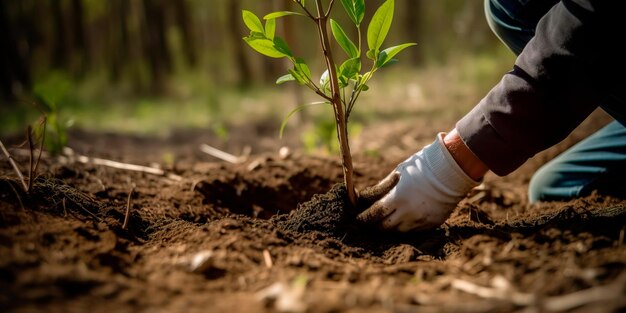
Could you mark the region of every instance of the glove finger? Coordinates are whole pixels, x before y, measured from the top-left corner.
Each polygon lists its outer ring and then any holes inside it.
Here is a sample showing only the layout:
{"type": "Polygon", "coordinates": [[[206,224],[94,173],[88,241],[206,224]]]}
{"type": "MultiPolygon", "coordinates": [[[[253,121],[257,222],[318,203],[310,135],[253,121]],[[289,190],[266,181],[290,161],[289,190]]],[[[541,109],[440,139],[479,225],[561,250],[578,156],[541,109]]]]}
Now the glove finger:
{"type": "Polygon", "coordinates": [[[368,208],[387,194],[396,186],[400,179],[400,175],[397,171],[393,171],[386,177],[378,183],[376,185],[364,188],[363,190],[359,192],[357,207],[363,210],[368,208]]]}
{"type": "Polygon", "coordinates": [[[358,222],[369,225],[377,224],[377,223],[386,218],[394,212],[395,212],[395,209],[390,209],[384,206],[383,206],[381,202],[376,202],[368,209],[357,216],[356,219],[358,222]]]}
{"type": "Polygon", "coordinates": [[[383,230],[390,231],[406,231],[400,229],[401,223],[402,222],[397,216],[393,216],[389,215],[388,217],[384,219],[379,223],[379,227],[383,230]]]}

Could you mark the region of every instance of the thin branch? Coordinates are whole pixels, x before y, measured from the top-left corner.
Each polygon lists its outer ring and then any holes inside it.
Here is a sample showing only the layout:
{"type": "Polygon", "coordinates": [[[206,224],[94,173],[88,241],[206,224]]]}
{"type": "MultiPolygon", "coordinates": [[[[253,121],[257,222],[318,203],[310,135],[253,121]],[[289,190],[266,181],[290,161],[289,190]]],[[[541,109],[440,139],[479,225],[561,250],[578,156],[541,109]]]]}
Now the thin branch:
{"type": "Polygon", "coordinates": [[[327,95],[324,93],[319,89],[313,91],[317,92],[315,93],[317,94],[329,102],[333,103],[332,102],[332,98],[327,95]]]}
{"type": "Polygon", "coordinates": [[[127,227],[130,213],[131,203],[132,194],[134,190],[134,186],[130,191],[128,196],[127,203],[126,211],[124,221],[122,227],[122,229],[126,229],[127,227]]]}
{"type": "MultiPolygon", "coordinates": [[[[315,83],[312,79],[312,78],[308,76],[303,76],[306,78],[307,82],[306,86],[308,87],[317,94],[330,102],[332,102],[332,98],[331,98],[322,91],[315,83]]],[[[296,63],[294,59],[293,59],[291,59],[291,60],[295,67],[296,63]]]]}
{"type": "Polygon", "coordinates": [[[44,145],[45,141],[46,128],[47,124],[47,117],[44,115],[42,118],[42,123],[41,121],[42,127],[42,132],[38,156],[34,167],[34,171],[36,174],[41,159],[44,145]]]}
{"type": "Polygon", "coordinates": [[[28,188],[26,192],[30,191],[31,188],[34,175],[33,170],[34,172],[34,145],[32,139],[32,127],[29,125],[27,128],[27,139],[29,151],[29,157],[28,178],[28,188]]]}
{"type": "Polygon", "coordinates": [[[314,21],[315,21],[319,20],[304,6],[300,0],[296,0],[296,3],[300,5],[300,6],[305,12],[308,16],[310,18],[314,21]]]}
{"type": "Polygon", "coordinates": [[[25,181],[25,179],[21,171],[16,163],[5,147],[1,140],[0,143],[0,147],[5,155],[8,159],[14,170],[18,176],[25,192],[28,192],[28,186],[25,181]]]}
{"type": "Polygon", "coordinates": [[[335,0],[331,0],[328,8],[325,14],[324,13],[324,18],[328,18],[329,17],[333,7],[335,0]]]}
{"type": "Polygon", "coordinates": [[[356,101],[360,95],[363,89],[363,88],[371,78],[376,71],[377,70],[374,62],[370,71],[370,75],[366,79],[361,82],[357,82],[356,88],[353,89],[351,97],[347,108],[346,109],[347,114],[346,115],[346,122],[351,112],[356,101]]]}
{"type": "Polygon", "coordinates": [[[90,215],[95,218],[99,221],[102,221],[102,219],[95,214],[84,207],[80,204],[75,202],[76,205],[84,211],[90,215]]]}

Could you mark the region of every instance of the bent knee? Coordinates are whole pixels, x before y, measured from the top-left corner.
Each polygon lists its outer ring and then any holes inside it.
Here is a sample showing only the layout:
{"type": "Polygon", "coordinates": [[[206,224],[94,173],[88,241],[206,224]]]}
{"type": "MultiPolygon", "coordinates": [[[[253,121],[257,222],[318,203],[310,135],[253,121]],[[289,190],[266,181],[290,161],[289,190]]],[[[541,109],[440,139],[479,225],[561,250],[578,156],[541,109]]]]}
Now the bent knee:
{"type": "Polygon", "coordinates": [[[534,203],[540,201],[550,201],[569,200],[578,197],[583,189],[587,182],[579,177],[574,177],[565,171],[560,170],[553,164],[548,163],[538,170],[531,179],[528,190],[528,195],[530,203],[534,203]]]}

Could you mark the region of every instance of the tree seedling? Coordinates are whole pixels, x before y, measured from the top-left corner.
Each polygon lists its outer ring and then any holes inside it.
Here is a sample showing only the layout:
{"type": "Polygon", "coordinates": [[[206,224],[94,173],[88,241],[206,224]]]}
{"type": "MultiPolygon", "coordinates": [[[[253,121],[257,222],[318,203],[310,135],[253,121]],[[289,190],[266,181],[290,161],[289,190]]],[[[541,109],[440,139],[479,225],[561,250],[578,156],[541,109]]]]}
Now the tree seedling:
{"type": "Polygon", "coordinates": [[[361,93],[368,90],[368,83],[376,71],[385,66],[396,62],[395,55],[416,43],[406,43],[382,49],[393,19],[394,7],[394,0],[387,0],[377,9],[368,26],[366,38],[368,50],[363,53],[362,25],[365,14],[365,0],[330,0],[325,7],[322,0],[309,1],[301,0],[293,0],[300,8],[302,12],[281,11],[268,14],[263,17],[264,23],[252,12],[243,9],[243,21],[250,31],[249,36],[243,38],[248,45],[259,53],[272,58],[287,58],[294,66],[289,69],[287,74],[277,79],[277,84],[293,81],[310,89],[321,97],[324,101],[299,106],[289,113],[281,126],[281,134],[286,124],[286,120],[294,113],[312,104],[327,104],[332,105],[343,168],[344,180],[350,202],[355,208],[357,196],[354,186],[352,158],[349,145],[347,126],[350,115],[361,93]],[[327,70],[315,80],[309,67],[303,59],[295,55],[286,41],[276,35],[276,20],[288,16],[301,16],[309,18],[316,27],[327,70]],[[341,2],[345,12],[356,28],[358,40],[352,41],[339,23],[330,17],[336,2],[341,2]],[[347,57],[338,67],[330,40],[330,32],[347,57]],[[371,63],[369,70],[363,72],[362,66],[368,58],[371,63]]]}

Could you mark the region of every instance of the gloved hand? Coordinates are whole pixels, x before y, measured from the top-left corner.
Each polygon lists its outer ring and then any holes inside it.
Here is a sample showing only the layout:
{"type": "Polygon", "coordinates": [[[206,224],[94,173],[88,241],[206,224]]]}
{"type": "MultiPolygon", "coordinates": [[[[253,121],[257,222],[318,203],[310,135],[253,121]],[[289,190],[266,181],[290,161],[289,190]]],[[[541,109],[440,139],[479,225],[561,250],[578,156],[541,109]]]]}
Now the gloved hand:
{"type": "Polygon", "coordinates": [[[379,225],[382,229],[404,232],[416,230],[424,230],[440,226],[449,216],[456,206],[478,182],[469,177],[459,166],[443,143],[444,133],[439,133],[435,141],[397,166],[395,170],[378,185],[365,190],[359,194],[365,196],[360,199],[359,207],[371,206],[357,217],[358,221],[370,225],[379,225]],[[389,190],[391,185],[395,185],[387,194],[380,198],[381,191],[389,190]]]}

